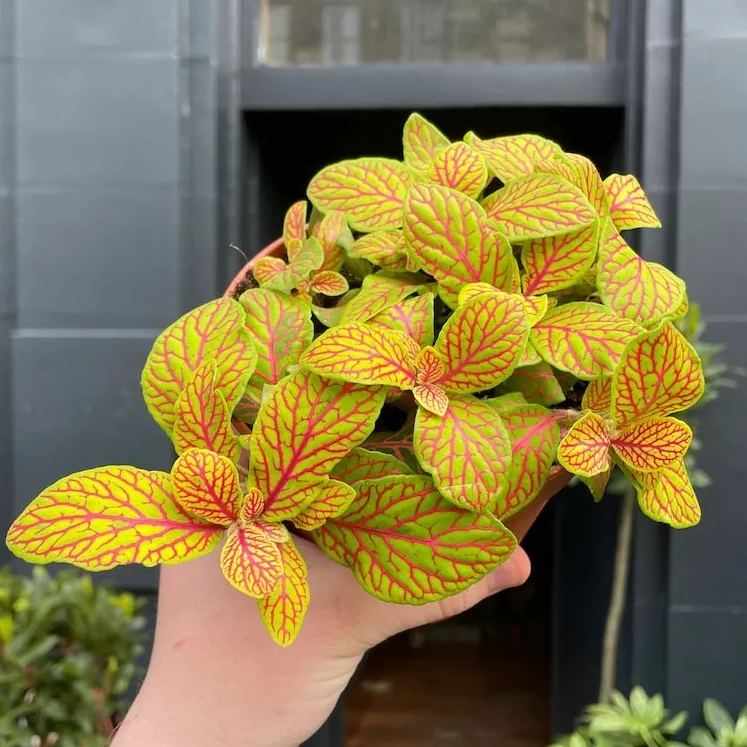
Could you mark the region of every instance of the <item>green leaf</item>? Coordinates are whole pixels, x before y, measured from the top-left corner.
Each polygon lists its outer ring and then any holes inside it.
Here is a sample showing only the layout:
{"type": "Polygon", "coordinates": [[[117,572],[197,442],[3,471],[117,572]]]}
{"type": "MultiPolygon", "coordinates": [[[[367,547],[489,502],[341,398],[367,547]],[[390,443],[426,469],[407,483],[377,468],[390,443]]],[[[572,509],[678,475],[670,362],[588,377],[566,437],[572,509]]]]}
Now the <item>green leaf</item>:
{"type": "Polygon", "coordinates": [[[442,599],[473,584],[507,559],[516,547],[516,540],[506,528],[488,517],[461,510],[443,499],[427,475],[389,476],[356,484],[357,496],[343,517],[330,519],[314,533],[314,539],[324,552],[336,561],[349,566],[364,589],[383,601],[411,604],[421,604],[442,599]]]}
{"type": "Polygon", "coordinates": [[[706,723],[717,736],[734,730],[734,721],[726,709],[716,699],[708,698],[704,700],[703,709],[703,713],[706,723]]]}

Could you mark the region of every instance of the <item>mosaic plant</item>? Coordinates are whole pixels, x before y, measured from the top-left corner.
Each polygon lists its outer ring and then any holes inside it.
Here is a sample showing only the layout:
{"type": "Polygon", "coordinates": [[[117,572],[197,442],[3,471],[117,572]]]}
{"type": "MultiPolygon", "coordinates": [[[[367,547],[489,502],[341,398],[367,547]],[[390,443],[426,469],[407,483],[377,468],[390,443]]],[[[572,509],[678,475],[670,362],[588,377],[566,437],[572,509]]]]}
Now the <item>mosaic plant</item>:
{"type": "Polygon", "coordinates": [[[644,514],[678,528],[695,525],[701,513],[683,462],[693,434],[675,415],[696,403],[704,387],[699,357],[672,323],[687,311],[686,285],[667,268],[639,258],[622,236],[631,229],[659,227],[659,222],[635,176],[614,174],[603,179],[591,161],[535,134],[482,139],[473,133],[454,143],[416,113],[405,124],[403,161],[369,156],[324,167],[308,184],[307,199],[291,205],[283,225],[283,252],[257,260],[233,293],[188,312],[158,337],[142,371],[142,389],[149,412],[172,441],[177,456],[170,473],[110,465],[65,476],[35,498],[9,529],[8,545],[15,554],[31,562],[66,562],[95,571],[133,562],[149,566],[185,562],[216,550],[226,581],[258,602],[259,613],[274,640],[287,646],[299,632],[311,593],[298,537],[313,541],[332,559],[349,567],[365,590],[388,602],[423,604],[464,590],[507,559],[518,543],[505,522],[533,501],[551,476],[564,469],[582,479],[599,500],[615,467],[635,485],[644,514]]]}

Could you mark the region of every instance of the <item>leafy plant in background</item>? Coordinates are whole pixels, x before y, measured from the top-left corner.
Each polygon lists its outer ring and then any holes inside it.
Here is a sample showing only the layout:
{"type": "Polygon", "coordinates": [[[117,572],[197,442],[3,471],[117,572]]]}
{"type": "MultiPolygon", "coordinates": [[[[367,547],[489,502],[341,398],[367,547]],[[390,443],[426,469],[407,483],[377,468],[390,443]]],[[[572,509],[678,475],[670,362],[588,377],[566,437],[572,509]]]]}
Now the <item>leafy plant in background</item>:
{"type": "Polygon", "coordinates": [[[11,551],[31,562],[65,561],[97,571],[125,563],[178,563],[207,554],[223,542],[219,559],[228,582],[257,601],[261,617],[275,641],[288,646],[300,628],[310,595],[306,566],[291,533],[309,538],[334,560],[348,566],[366,591],[386,601],[413,604],[435,601],[470,586],[510,556],[518,541],[510,528],[515,515],[564,479],[564,467],[601,494],[614,464],[634,483],[644,513],[677,528],[696,524],[701,512],[683,463],[691,438],[690,428],[672,416],[698,401],[704,385],[699,357],[672,323],[688,310],[684,283],[665,267],[639,259],[620,235],[630,228],[655,228],[660,224],[635,177],[614,174],[603,180],[591,161],[535,134],[482,139],[472,133],[454,144],[416,113],[404,125],[404,161],[374,157],[343,161],[320,170],[307,187],[308,199],[292,205],[283,226],[284,256],[263,256],[248,268],[234,292],[185,314],[158,337],[142,371],[143,393],[150,413],[172,440],[178,457],[170,473],[115,465],[76,473],[43,490],[14,523],[7,536],[11,551]]]}
{"type": "Polygon", "coordinates": [[[641,687],[634,687],[628,699],[618,692],[613,690],[609,703],[601,703],[588,706],[580,718],[581,726],[577,731],[555,743],[550,747],[747,747],[747,705],[735,721],[724,707],[713,699],[706,699],[703,706],[703,715],[706,726],[698,726],[691,729],[686,744],[675,739],[684,729],[688,716],[684,711],[673,716],[665,709],[663,697],[659,694],[649,697],[641,687]]]}
{"type": "Polygon", "coordinates": [[[124,710],[123,696],[136,672],[135,657],[142,649],[144,619],[140,616],[141,602],[130,594],[113,592],[93,584],[90,578],[67,571],[52,577],[42,569],[35,569],[32,578],[18,576],[7,570],[0,570],[0,743],[6,747],[102,747],[107,744],[113,715],[124,710]]]}

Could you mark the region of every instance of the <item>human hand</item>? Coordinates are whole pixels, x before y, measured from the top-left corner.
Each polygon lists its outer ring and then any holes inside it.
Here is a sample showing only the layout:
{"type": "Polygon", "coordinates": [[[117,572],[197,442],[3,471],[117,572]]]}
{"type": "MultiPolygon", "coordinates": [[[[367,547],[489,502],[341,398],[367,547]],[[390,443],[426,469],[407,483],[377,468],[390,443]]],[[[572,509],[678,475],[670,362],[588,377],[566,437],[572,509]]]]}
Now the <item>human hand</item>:
{"type": "MultiPolygon", "coordinates": [[[[395,605],[379,601],[360,588],[349,570],[331,561],[309,541],[297,540],[309,568],[312,599],[304,624],[294,644],[286,649],[277,646],[266,633],[253,601],[226,584],[214,554],[185,564],[162,568],[156,634],[150,666],[140,693],[114,741],[112,747],[193,747],[293,747],[312,735],[331,712],[366,650],[398,632],[457,615],[493,593],[525,583],[531,569],[526,554],[519,548],[508,561],[469,589],[439,602],[419,606],[395,605]]],[[[521,536],[544,502],[540,497],[525,515],[518,515],[511,528],[521,536]]],[[[542,494],[545,499],[559,490],[559,483],[550,483],[542,494]]]]}

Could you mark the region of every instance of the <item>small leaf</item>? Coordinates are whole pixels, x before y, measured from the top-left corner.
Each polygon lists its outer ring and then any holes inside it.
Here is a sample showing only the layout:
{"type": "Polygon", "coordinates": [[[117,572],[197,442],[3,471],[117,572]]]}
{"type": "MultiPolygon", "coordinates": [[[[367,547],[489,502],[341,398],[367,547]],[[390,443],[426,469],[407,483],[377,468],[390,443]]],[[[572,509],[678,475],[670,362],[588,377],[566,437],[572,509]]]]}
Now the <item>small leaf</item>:
{"type": "Polygon", "coordinates": [[[256,368],[247,385],[246,395],[259,407],[265,386],[277,384],[287,373],[290,367],[296,365],[303,350],[310,344],[313,337],[313,326],[308,302],[265,289],[251,289],[242,294],[240,301],[246,313],[245,323],[253,338],[258,355],[256,368]]]}
{"type": "Polygon", "coordinates": [[[315,293],[320,293],[324,295],[333,297],[342,295],[349,290],[348,282],[344,276],[335,271],[319,271],[313,277],[311,283],[311,290],[315,293]]]}
{"type": "Polygon", "coordinates": [[[305,240],[300,247],[288,255],[291,266],[292,279],[291,283],[291,287],[296,287],[300,281],[307,278],[314,271],[320,268],[324,260],[323,250],[318,240],[312,237],[305,240]]]}
{"type": "Polygon", "coordinates": [[[663,522],[675,528],[685,528],[696,525],[700,521],[701,511],[683,462],[678,462],[654,472],[632,472],[640,506],[643,513],[653,520],[663,522]]]}
{"type": "Polygon", "coordinates": [[[418,405],[433,414],[440,417],[444,416],[449,406],[449,397],[439,385],[430,383],[432,384],[419,384],[413,388],[413,395],[418,405]]]}
{"type": "Polygon", "coordinates": [[[560,177],[546,174],[529,174],[510,181],[502,188],[488,196],[483,202],[483,207],[487,214],[496,224],[499,230],[512,241],[523,241],[566,233],[590,224],[596,220],[597,215],[581,191],[560,177]]]}
{"type": "Polygon", "coordinates": [[[335,480],[327,480],[319,486],[314,498],[293,520],[294,525],[299,529],[309,531],[319,528],[330,518],[337,517],[345,511],[355,497],[355,490],[348,484],[335,480]]]}
{"type": "Polygon", "coordinates": [[[267,538],[264,532],[251,525],[241,526],[233,524],[228,530],[226,541],[221,552],[220,562],[223,575],[233,587],[250,597],[261,598],[270,594],[277,585],[283,569],[279,546],[267,538]]]}
{"type": "Polygon", "coordinates": [[[287,211],[284,218],[283,229],[283,243],[290,255],[293,247],[298,247],[302,245],[306,238],[306,218],[308,206],[304,199],[293,204],[287,211]]]}
{"type": "Polygon", "coordinates": [[[507,487],[507,475],[511,458],[511,448],[508,435],[496,410],[488,404],[470,396],[451,396],[446,414],[439,416],[420,408],[416,416],[414,446],[419,463],[432,477],[441,494],[460,507],[476,512],[495,511],[507,487]]]}
{"type": "Polygon", "coordinates": [[[562,152],[557,144],[538,135],[527,134],[499,137],[486,140],[482,140],[470,131],[464,139],[472,148],[483,154],[487,161],[490,169],[503,183],[526,174],[531,174],[536,164],[546,160],[556,153],[562,152]]]}
{"type": "Polygon", "coordinates": [[[391,454],[360,448],[354,448],[348,455],[340,461],[332,471],[332,476],[349,484],[365,480],[376,479],[384,476],[402,474],[412,474],[412,470],[402,461],[391,454]]]}
{"type": "Polygon", "coordinates": [[[509,378],[502,384],[502,388],[510,392],[518,392],[522,394],[526,402],[547,406],[561,403],[566,399],[565,394],[552,368],[546,362],[542,361],[536,364],[517,368],[509,378]]]}
{"type": "Polygon", "coordinates": [[[397,432],[380,432],[372,434],[365,444],[367,448],[393,455],[400,461],[407,464],[415,473],[421,470],[414,454],[413,446],[414,432],[414,416],[411,416],[397,432]]]}
{"type": "Polygon", "coordinates": [[[423,269],[438,280],[440,294],[448,305],[455,307],[460,289],[467,283],[483,282],[507,291],[512,290],[518,278],[518,267],[509,243],[488,221],[483,208],[475,201],[455,190],[438,185],[418,184],[409,189],[404,207],[404,233],[406,242],[412,254],[423,269]]]}
{"type": "Polygon", "coordinates": [[[596,475],[590,476],[578,475],[580,481],[586,485],[595,501],[599,501],[603,498],[609,482],[612,471],[612,466],[596,475]]]}
{"type": "Polygon", "coordinates": [[[521,255],[522,263],[526,271],[523,281],[524,291],[527,295],[553,292],[569,287],[584,277],[595,259],[599,237],[599,223],[595,221],[587,226],[561,235],[542,238],[524,244],[521,255]]]}
{"type": "Polygon", "coordinates": [[[346,324],[352,322],[365,322],[411,295],[425,289],[426,285],[421,277],[416,275],[403,273],[395,275],[382,272],[369,275],[364,278],[360,292],[345,305],[341,319],[341,323],[346,324]]]}
{"type": "Polygon", "coordinates": [[[607,220],[603,230],[597,267],[597,284],[602,302],[618,314],[650,327],[656,325],[663,319],[676,316],[686,297],[685,283],[662,265],[641,259],[624,241],[611,220],[607,220]]]}
{"type": "Polygon", "coordinates": [[[351,228],[365,232],[396,228],[402,224],[402,206],[408,187],[416,181],[416,175],[400,162],[385,158],[361,158],[340,162],[326,167],[314,176],[308,187],[308,196],[315,207],[323,212],[338,211],[344,214],[351,228]]]}
{"type": "Polygon", "coordinates": [[[600,305],[588,302],[572,302],[551,310],[530,330],[530,340],[542,357],[554,367],[567,371],[582,379],[592,379],[614,371],[628,344],[642,329],[630,320],[618,317],[600,305]]]}
{"type": "Polygon", "coordinates": [[[291,267],[283,260],[277,257],[263,257],[257,259],[252,269],[252,272],[257,283],[263,288],[289,294],[297,282],[297,278],[291,267]]]}
{"type": "Polygon", "coordinates": [[[338,384],[305,371],[298,371],[285,379],[273,389],[262,406],[253,429],[249,471],[249,484],[261,490],[266,500],[263,518],[276,521],[294,518],[314,496],[314,489],[327,479],[330,471],[353,448],[360,445],[371,432],[383,404],[385,389],[378,387],[362,387],[351,384],[338,384]]]}
{"type": "Polygon", "coordinates": [[[187,313],[162,332],[155,341],[143,370],[141,382],[146,405],[156,422],[170,435],[173,426],[177,399],[199,366],[209,360],[215,361],[217,369],[215,386],[225,399],[230,412],[239,400],[257,361],[257,353],[244,326],[244,311],[238,302],[229,298],[222,298],[205,304],[187,313]]]}
{"type": "Polygon", "coordinates": [[[407,266],[407,248],[405,244],[402,230],[388,230],[386,231],[378,231],[360,236],[351,247],[350,252],[352,256],[364,259],[387,270],[394,271],[404,270],[407,266]]]}
{"type": "Polygon", "coordinates": [[[730,734],[734,729],[734,722],[731,716],[724,706],[714,699],[710,698],[706,698],[703,704],[703,712],[706,723],[717,736],[730,734]]]}
{"type": "Polygon", "coordinates": [[[208,449],[224,456],[233,462],[237,462],[240,456],[241,448],[231,426],[231,419],[223,395],[215,389],[216,368],[215,361],[208,360],[198,367],[193,376],[177,400],[176,409],[176,416],[172,438],[176,452],[180,454],[191,448],[199,448],[208,449]]]}
{"type": "Polygon", "coordinates": [[[603,181],[610,201],[610,214],[618,230],[637,228],[659,228],[661,224],[637,179],[632,175],[612,174],[603,181]]]}
{"type": "Polygon", "coordinates": [[[704,379],[701,363],[697,353],[671,323],[664,323],[660,327],[633,340],[625,350],[612,382],[611,408],[614,419],[620,426],[632,423],[640,419],[657,415],[667,415],[689,408],[699,400],[704,390],[704,379]]]}
{"type": "Polygon", "coordinates": [[[425,293],[394,304],[370,319],[368,323],[406,334],[421,346],[433,345],[434,335],[434,314],[433,305],[434,297],[432,293],[425,293]]]}
{"type": "Polygon", "coordinates": [[[449,140],[432,124],[421,115],[413,112],[408,118],[405,124],[403,134],[403,149],[405,163],[412,168],[422,171],[426,171],[435,157],[445,148],[449,145],[449,140]]]}
{"type": "Polygon", "coordinates": [[[41,492],[11,525],[7,537],[7,545],[14,554],[24,560],[37,563],[64,562],[92,571],[106,570],[119,565],[138,563],[146,566],[177,563],[205,555],[217,546],[223,529],[196,519],[177,503],[169,474],[126,466],[109,466],[76,473],[63,478],[41,492]]]}
{"type": "Polygon", "coordinates": [[[484,157],[478,152],[462,142],[455,142],[442,150],[435,156],[428,170],[428,178],[433,182],[456,190],[470,197],[475,198],[482,192],[488,180],[488,171],[484,157]]]}
{"type": "Polygon", "coordinates": [[[406,389],[415,385],[415,360],[419,350],[417,343],[406,335],[372,325],[353,323],[333,327],[317,338],[301,357],[301,364],[308,370],[329,378],[361,384],[374,384],[399,387],[406,389]]]}
{"type": "Polygon", "coordinates": [[[610,448],[612,436],[609,423],[594,412],[588,412],[575,422],[561,442],[557,451],[558,462],[568,471],[574,474],[586,477],[591,477],[605,472],[611,468],[610,448]]]}
{"type": "Polygon", "coordinates": [[[352,235],[348,229],[343,213],[332,211],[323,216],[312,228],[311,235],[319,241],[323,252],[323,261],[319,269],[321,271],[338,271],[342,265],[345,253],[341,245],[345,241],[352,242],[352,235]]]}
{"type": "Polygon", "coordinates": [[[443,327],[435,344],[435,350],[445,361],[446,373],[438,383],[448,392],[473,392],[491,388],[507,378],[518,363],[527,341],[528,327],[524,304],[517,297],[503,293],[491,293],[477,296],[461,305],[451,316],[443,327]]]}
{"type": "Polygon", "coordinates": [[[692,432],[688,425],[674,418],[657,416],[641,420],[619,431],[612,439],[612,444],[618,456],[630,467],[638,471],[647,472],[653,471],[683,459],[692,441],[692,432]]]}
{"type": "Polygon", "coordinates": [[[605,417],[609,417],[611,408],[612,377],[604,376],[589,382],[582,399],[582,409],[593,411],[605,417]]]}
{"type": "Polygon", "coordinates": [[[226,526],[235,521],[239,513],[240,494],[238,473],[234,464],[227,458],[205,449],[189,449],[177,459],[172,468],[171,474],[177,501],[189,513],[211,523],[226,526]]]}
{"type": "Polygon", "coordinates": [[[287,542],[279,547],[282,569],[278,582],[273,590],[258,602],[260,615],[268,631],[277,644],[288,647],[295,639],[300,629],[310,601],[310,591],[307,579],[308,573],[305,561],[293,542],[287,542]]]}
{"type": "Polygon", "coordinates": [[[556,154],[551,158],[537,165],[536,170],[545,173],[553,173],[562,177],[567,181],[581,190],[597,213],[603,217],[609,214],[610,205],[605,186],[595,165],[587,158],[581,155],[573,153],[556,154]]]}
{"type": "Polygon", "coordinates": [[[505,527],[487,517],[464,511],[446,502],[435,489],[431,480],[426,476],[411,475],[386,477],[377,480],[358,483],[356,498],[344,516],[327,521],[313,536],[324,552],[337,561],[351,567],[358,581],[368,592],[385,601],[412,604],[422,604],[444,598],[473,584],[507,559],[516,547],[516,539],[505,527]]]}
{"type": "Polygon", "coordinates": [[[512,454],[511,465],[508,474],[508,488],[498,505],[496,515],[502,520],[515,514],[531,502],[539,493],[548,477],[553,463],[560,438],[557,414],[538,405],[529,404],[514,408],[502,413],[501,418],[510,438],[512,454]]]}

